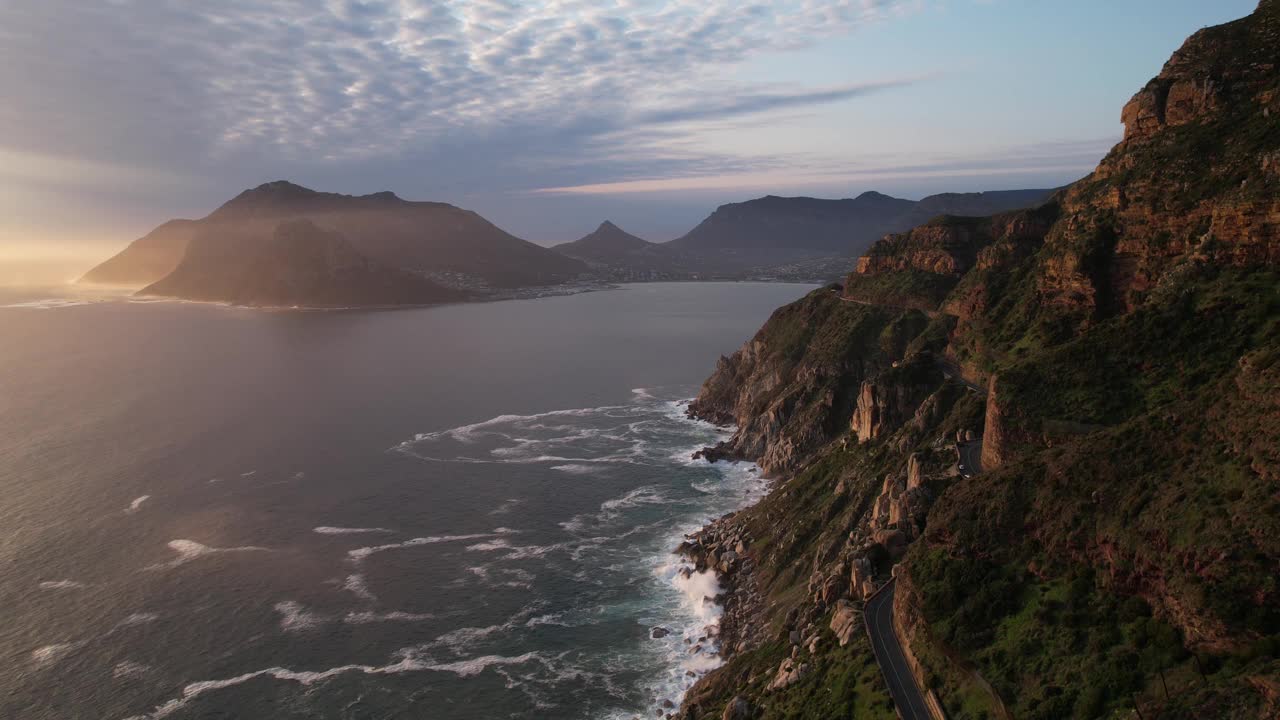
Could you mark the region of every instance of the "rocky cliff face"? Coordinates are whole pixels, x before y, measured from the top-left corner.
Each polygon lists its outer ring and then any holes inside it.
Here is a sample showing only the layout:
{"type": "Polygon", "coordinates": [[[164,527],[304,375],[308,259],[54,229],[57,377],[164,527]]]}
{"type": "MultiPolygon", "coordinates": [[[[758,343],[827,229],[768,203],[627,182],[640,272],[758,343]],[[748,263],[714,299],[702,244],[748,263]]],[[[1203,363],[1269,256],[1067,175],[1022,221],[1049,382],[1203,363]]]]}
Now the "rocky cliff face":
{"type": "Polygon", "coordinates": [[[862,601],[900,563],[899,626],[918,674],[953,718],[1126,717],[1137,709],[1146,718],[1273,718],[1280,695],[1280,493],[1280,258],[1277,247],[1280,58],[1280,1],[1266,0],[1250,18],[1197,33],[1125,110],[1126,137],[1090,175],[1036,210],[984,219],[946,218],[881,241],[861,260],[839,293],[827,289],[778,312],[747,346],[722,362],[693,407],[700,415],[740,427],[722,453],[761,461],[780,480],[772,495],[733,520],[753,537],[751,573],[767,611],[753,644],[703,683],[686,716],[713,717],[734,694],[760,717],[875,717],[884,692],[858,674],[868,661],[855,628],[862,601]]]}

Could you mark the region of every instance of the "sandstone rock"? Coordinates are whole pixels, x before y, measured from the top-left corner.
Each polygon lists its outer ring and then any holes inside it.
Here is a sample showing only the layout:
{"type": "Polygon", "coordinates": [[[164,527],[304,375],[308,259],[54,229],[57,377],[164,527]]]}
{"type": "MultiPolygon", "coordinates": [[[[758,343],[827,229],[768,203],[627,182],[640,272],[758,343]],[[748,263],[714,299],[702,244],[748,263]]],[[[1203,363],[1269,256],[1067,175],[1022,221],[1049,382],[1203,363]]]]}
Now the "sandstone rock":
{"type": "Polygon", "coordinates": [[[857,629],[858,621],[858,613],[852,604],[847,601],[840,601],[830,623],[830,628],[836,637],[840,647],[846,646],[857,629]]]}
{"type": "Polygon", "coordinates": [[[803,664],[792,658],[788,658],[783,660],[779,667],[774,679],[767,688],[772,691],[784,689],[793,685],[800,680],[809,669],[807,664],[803,664]]]}
{"type": "Polygon", "coordinates": [[[923,476],[921,458],[919,453],[913,453],[908,459],[906,489],[911,490],[920,487],[923,482],[923,476]]]}
{"type": "Polygon", "coordinates": [[[908,542],[906,535],[900,530],[895,529],[893,530],[882,530],[876,531],[873,535],[874,541],[884,547],[895,561],[901,558],[906,553],[908,542]]]}

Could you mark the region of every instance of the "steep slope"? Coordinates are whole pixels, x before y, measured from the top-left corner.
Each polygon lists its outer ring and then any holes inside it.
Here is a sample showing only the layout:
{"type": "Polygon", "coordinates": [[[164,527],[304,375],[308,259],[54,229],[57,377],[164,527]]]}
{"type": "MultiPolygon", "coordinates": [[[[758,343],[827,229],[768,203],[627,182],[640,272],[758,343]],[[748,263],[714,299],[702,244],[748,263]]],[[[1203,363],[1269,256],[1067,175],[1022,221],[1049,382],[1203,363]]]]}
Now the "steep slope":
{"type": "Polygon", "coordinates": [[[130,244],[126,250],[110,258],[92,269],[81,278],[79,282],[136,287],[151,283],[173,271],[180,262],[193,235],[201,228],[199,222],[188,220],[171,220],[130,244]]]}
{"type": "Polygon", "coordinates": [[[408,202],[388,192],[357,196],[318,192],[280,180],[247,190],[199,221],[175,221],[139,240],[85,276],[85,281],[153,283],[176,266],[183,247],[196,234],[208,237],[271,237],[278,224],[305,219],[324,229],[340,233],[354,250],[387,267],[427,274],[463,286],[512,287],[553,284],[573,279],[587,270],[585,264],[507,234],[478,215],[444,203],[408,202]]]}
{"type": "Polygon", "coordinates": [[[740,426],[733,439],[710,454],[758,460],[780,480],[761,504],[712,525],[685,548],[696,557],[725,538],[747,538],[751,546],[725,569],[728,663],[689,693],[684,717],[719,718],[726,707],[749,708],[752,717],[891,717],[883,685],[865,673],[870,659],[860,626],[862,601],[895,574],[894,625],[917,683],[953,718],[1280,718],[1280,246],[1280,67],[1280,0],[1264,0],[1253,16],[1196,33],[1123,111],[1127,135],[1090,176],[1059,193],[1045,207],[984,218],[944,218],[882,240],[861,259],[843,287],[824,289],[776,313],[756,337],[718,367],[691,408],[698,416],[740,426]]]}
{"type": "Polygon", "coordinates": [[[226,231],[195,235],[179,265],[163,279],[144,288],[139,294],[258,306],[355,307],[425,304],[462,299],[463,294],[440,286],[420,276],[379,265],[356,252],[339,234],[323,230],[308,220],[290,220],[277,225],[269,238],[227,235],[226,231]]]}

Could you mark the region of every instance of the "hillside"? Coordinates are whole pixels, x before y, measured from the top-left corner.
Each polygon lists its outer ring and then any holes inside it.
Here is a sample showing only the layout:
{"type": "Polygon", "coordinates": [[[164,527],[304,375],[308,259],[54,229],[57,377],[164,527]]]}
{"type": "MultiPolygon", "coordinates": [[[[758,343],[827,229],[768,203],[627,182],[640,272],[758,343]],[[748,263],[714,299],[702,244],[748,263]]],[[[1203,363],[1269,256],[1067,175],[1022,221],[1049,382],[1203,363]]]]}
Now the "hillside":
{"type": "Polygon", "coordinates": [[[253,235],[236,237],[225,232],[198,234],[190,241],[182,260],[170,274],[139,291],[138,295],[172,297],[246,305],[282,307],[360,307],[428,304],[463,299],[463,293],[440,286],[416,274],[379,265],[356,252],[340,234],[326,231],[307,220],[289,220],[278,225],[269,239],[253,235]]]}
{"type": "Polygon", "coordinates": [[[894,709],[862,624],[866,598],[889,597],[893,630],[920,693],[954,720],[985,718],[1248,718],[1280,718],[1280,123],[1280,0],[1264,0],[1253,16],[1196,33],[1124,109],[1125,137],[1091,174],[1038,208],[979,217],[944,217],[880,240],[845,280],[777,311],[750,343],[718,365],[690,410],[698,417],[739,426],[735,436],[708,456],[754,459],[779,482],[762,503],[708,526],[683,551],[724,573],[727,663],[689,692],[682,713],[687,718],[894,717],[894,709]],[[725,563],[726,544],[739,550],[725,563]]]}
{"type": "Polygon", "coordinates": [[[237,245],[251,237],[266,243],[282,223],[307,220],[323,230],[339,233],[354,251],[384,267],[425,275],[465,288],[486,287],[504,288],[555,284],[573,279],[588,269],[583,263],[509,235],[475,213],[442,203],[406,201],[388,192],[357,196],[318,192],[280,180],[244,192],[199,221],[170,221],[85,275],[84,282],[139,285],[155,283],[177,267],[189,243],[198,235],[214,243],[218,237],[237,238],[237,245]]]}

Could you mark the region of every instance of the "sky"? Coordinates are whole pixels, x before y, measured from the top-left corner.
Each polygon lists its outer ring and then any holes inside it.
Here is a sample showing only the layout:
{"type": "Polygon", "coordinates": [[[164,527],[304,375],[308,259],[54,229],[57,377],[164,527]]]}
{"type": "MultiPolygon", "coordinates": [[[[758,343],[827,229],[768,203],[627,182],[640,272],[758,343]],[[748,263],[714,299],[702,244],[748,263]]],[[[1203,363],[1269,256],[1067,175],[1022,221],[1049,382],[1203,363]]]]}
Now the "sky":
{"type": "Polygon", "coordinates": [[[5,0],[0,6],[0,259],[106,256],[170,217],[201,217],[245,188],[283,178],[320,190],[361,194],[391,189],[406,199],[446,201],[477,211],[513,234],[544,244],[577,239],[607,218],[650,240],[668,240],[686,232],[718,205],[767,194],[849,198],[869,189],[915,199],[934,192],[1055,187],[1083,177],[1121,136],[1120,109],[1192,31],[1249,14],[1257,0],[422,0],[5,0]]]}

